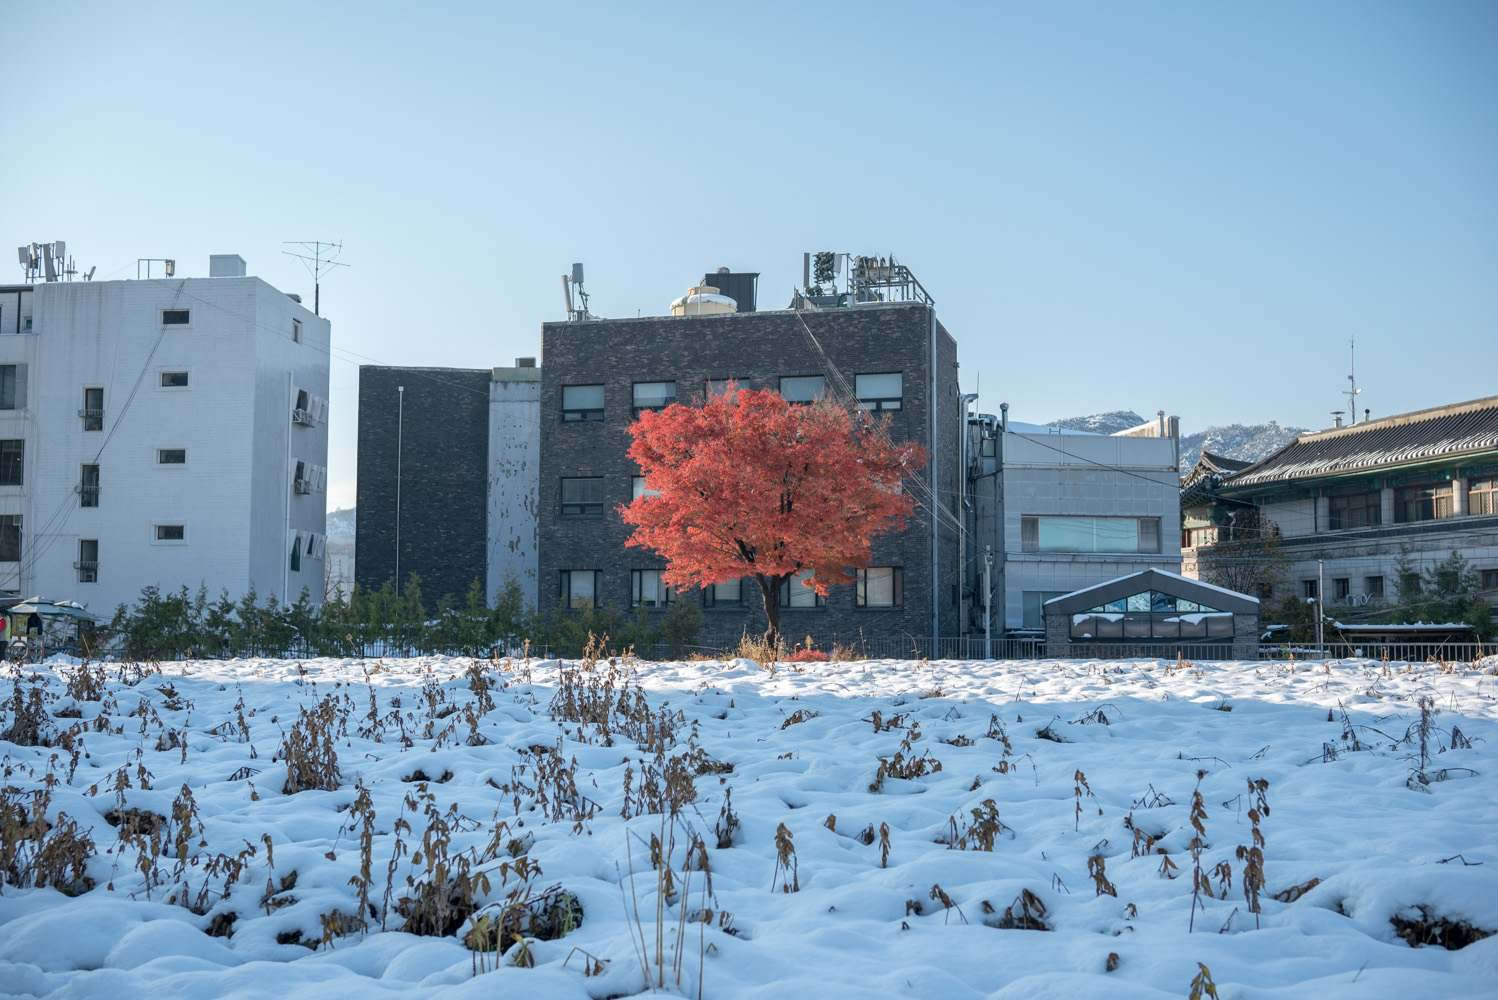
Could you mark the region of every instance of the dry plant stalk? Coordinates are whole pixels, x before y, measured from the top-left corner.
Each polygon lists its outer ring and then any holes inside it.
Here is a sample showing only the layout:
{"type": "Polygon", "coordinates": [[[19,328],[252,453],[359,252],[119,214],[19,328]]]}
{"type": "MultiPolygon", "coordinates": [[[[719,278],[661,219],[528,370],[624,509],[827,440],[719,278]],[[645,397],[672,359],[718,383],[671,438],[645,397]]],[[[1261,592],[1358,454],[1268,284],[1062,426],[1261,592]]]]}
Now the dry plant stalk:
{"type": "Polygon", "coordinates": [[[1253,802],[1248,814],[1251,824],[1251,845],[1239,845],[1235,854],[1243,863],[1242,887],[1249,910],[1255,915],[1256,929],[1259,925],[1260,905],[1259,896],[1265,884],[1263,865],[1265,840],[1260,829],[1260,822],[1269,815],[1267,796],[1268,780],[1262,779],[1248,779],[1248,789],[1253,802]]]}
{"type": "MultiPolygon", "coordinates": [[[[1084,794],[1096,803],[1096,798],[1087,782],[1085,774],[1078,768],[1074,774],[1075,817],[1074,830],[1079,831],[1080,819],[1083,810],[1082,805],[1082,798],[1084,794]]],[[[1100,817],[1103,813],[1099,806],[1098,811],[1100,817]]]]}
{"type": "Polygon", "coordinates": [[[1192,980],[1188,1000],[1206,1000],[1206,998],[1218,999],[1218,993],[1216,987],[1211,978],[1210,970],[1203,964],[1198,962],[1199,973],[1192,980]]]}
{"type": "Polygon", "coordinates": [[[1204,893],[1209,899],[1214,897],[1207,877],[1202,868],[1201,858],[1206,846],[1204,822],[1207,816],[1200,788],[1201,781],[1208,773],[1207,769],[1197,771],[1197,783],[1194,789],[1190,814],[1190,822],[1195,832],[1189,846],[1193,861],[1193,887],[1191,916],[1188,925],[1188,934],[1194,929],[1194,914],[1200,904],[1205,911],[1199,897],[1204,893]]]}
{"type": "Polygon", "coordinates": [[[780,880],[782,893],[799,892],[799,881],[796,857],[791,831],[782,823],[778,825],[774,840],[777,853],[777,862],[772,878],[771,892],[775,890],[776,879],[780,880]]]}
{"type": "Polygon", "coordinates": [[[1088,858],[1088,870],[1095,883],[1097,897],[1106,894],[1117,898],[1116,886],[1107,879],[1105,872],[1105,860],[1101,853],[1088,858]]]}
{"type": "Polygon", "coordinates": [[[277,755],[286,761],[287,775],[283,788],[285,794],[314,789],[337,790],[339,778],[335,741],[341,734],[344,717],[334,696],[329,695],[309,709],[302,709],[291,731],[287,735],[277,755]]]}

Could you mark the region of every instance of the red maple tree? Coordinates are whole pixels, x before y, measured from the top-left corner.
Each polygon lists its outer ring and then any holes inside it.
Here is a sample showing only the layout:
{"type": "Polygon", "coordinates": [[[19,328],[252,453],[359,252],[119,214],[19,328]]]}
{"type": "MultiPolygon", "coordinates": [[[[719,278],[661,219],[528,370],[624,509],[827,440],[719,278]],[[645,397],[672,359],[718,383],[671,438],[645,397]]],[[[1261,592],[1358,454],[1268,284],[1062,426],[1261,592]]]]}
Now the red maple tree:
{"type": "Polygon", "coordinates": [[[877,422],[867,413],[824,400],[808,405],[790,404],[774,391],[737,390],[733,385],[695,408],[675,403],[659,412],[645,412],[629,429],[634,441],[627,454],[637,462],[653,492],[619,508],[624,521],[635,528],[627,544],[653,550],[667,560],[662,581],[676,587],[705,586],[751,575],[759,586],[768,622],[766,641],[778,645],[780,633],[779,592],[799,573],[810,572],[806,584],[824,596],[832,585],[854,582],[854,570],[869,566],[873,537],[902,527],[915,506],[901,490],[901,480],[926,463],[924,450],[912,443],[892,444],[887,437],[887,421],[877,422]]]}

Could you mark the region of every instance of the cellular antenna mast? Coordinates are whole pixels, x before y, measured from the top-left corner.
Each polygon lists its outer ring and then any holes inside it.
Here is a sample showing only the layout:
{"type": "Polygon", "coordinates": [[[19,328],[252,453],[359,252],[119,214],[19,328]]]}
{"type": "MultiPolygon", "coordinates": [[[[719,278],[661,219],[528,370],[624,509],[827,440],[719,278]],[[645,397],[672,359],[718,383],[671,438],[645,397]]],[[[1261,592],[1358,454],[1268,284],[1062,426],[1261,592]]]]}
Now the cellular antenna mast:
{"type": "Polygon", "coordinates": [[[1349,338],[1350,357],[1349,388],[1342,393],[1349,396],[1349,402],[1350,422],[1355,424],[1357,420],[1357,404],[1356,396],[1362,391],[1356,387],[1355,375],[1355,338],[1349,338]]]}
{"type": "Polygon", "coordinates": [[[314,241],[285,241],[285,244],[298,246],[309,252],[310,255],[291,251],[283,251],[283,253],[300,259],[314,277],[314,314],[320,316],[320,274],[340,266],[351,266],[337,260],[343,248],[341,243],[314,241]]]}

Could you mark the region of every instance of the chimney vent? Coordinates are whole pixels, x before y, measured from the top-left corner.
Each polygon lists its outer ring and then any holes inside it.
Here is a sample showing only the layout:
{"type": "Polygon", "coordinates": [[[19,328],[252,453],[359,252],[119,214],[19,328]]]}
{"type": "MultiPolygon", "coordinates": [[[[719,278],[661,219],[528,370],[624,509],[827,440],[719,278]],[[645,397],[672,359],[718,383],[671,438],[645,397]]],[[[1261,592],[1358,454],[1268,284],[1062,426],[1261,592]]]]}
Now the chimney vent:
{"type": "Polygon", "coordinates": [[[536,357],[520,357],[516,359],[516,368],[536,368],[536,357]]]}

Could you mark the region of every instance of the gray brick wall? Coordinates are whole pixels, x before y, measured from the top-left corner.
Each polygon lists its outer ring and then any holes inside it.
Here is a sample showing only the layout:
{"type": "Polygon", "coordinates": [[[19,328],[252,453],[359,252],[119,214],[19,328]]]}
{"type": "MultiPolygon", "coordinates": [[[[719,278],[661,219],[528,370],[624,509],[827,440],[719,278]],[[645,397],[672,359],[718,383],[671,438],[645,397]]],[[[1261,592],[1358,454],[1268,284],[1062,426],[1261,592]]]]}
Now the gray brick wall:
{"type": "Polygon", "coordinates": [[[486,581],[489,390],[491,370],[361,366],[359,394],[356,553],[356,581],[361,588],[377,589],[396,574],[396,443],[400,440],[400,574],[402,585],[413,572],[419,575],[424,602],[431,608],[444,594],[462,600],[473,580],[486,581]],[[399,386],[404,386],[403,420],[398,402],[399,386]]]}
{"type": "MultiPolygon", "coordinates": [[[[700,396],[708,379],[734,378],[749,389],[777,388],[781,376],[826,374],[827,366],[807,331],[852,385],[856,374],[903,372],[903,408],[892,416],[891,436],[930,447],[929,416],[931,357],[930,312],[918,304],[889,305],[808,312],[775,311],[705,317],[657,318],[544,324],[541,411],[540,545],[538,607],[552,609],[560,598],[560,572],[567,569],[601,569],[600,604],[629,609],[631,569],[664,567],[663,559],[624,544],[629,534],[616,509],[630,501],[635,465],[626,455],[635,381],[675,381],[681,403],[700,396]],[[560,516],[560,481],[564,476],[599,476],[604,479],[605,511],[601,519],[560,516]],[[563,423],[560,416],[563,385],[605,385],[605,421],[563,423]]],[[[820,642],[931,633],[931,512],[919,508],[904,531],[875,540],[872,564],[903,567],[905,603],[897,609],[858,609],[852,585],[834,589],[824,609],[782,609],[782,626],[789,640],[813,635],[820,642]]],[[[956,345],[938,323],[939,495],[952,510],[957,493],[955,437],[958,431],[956,345]]],[[[703,636],[762,632],[766,623],[757,589],[747,582],[745,609],[704,609],[703,636]]],[[[941,532],[941,607],[943,636],[956,629],[956,534],[944,525],[941,532]]],[[[677,597],[702,603],[698,592],[677,597]]]]}

